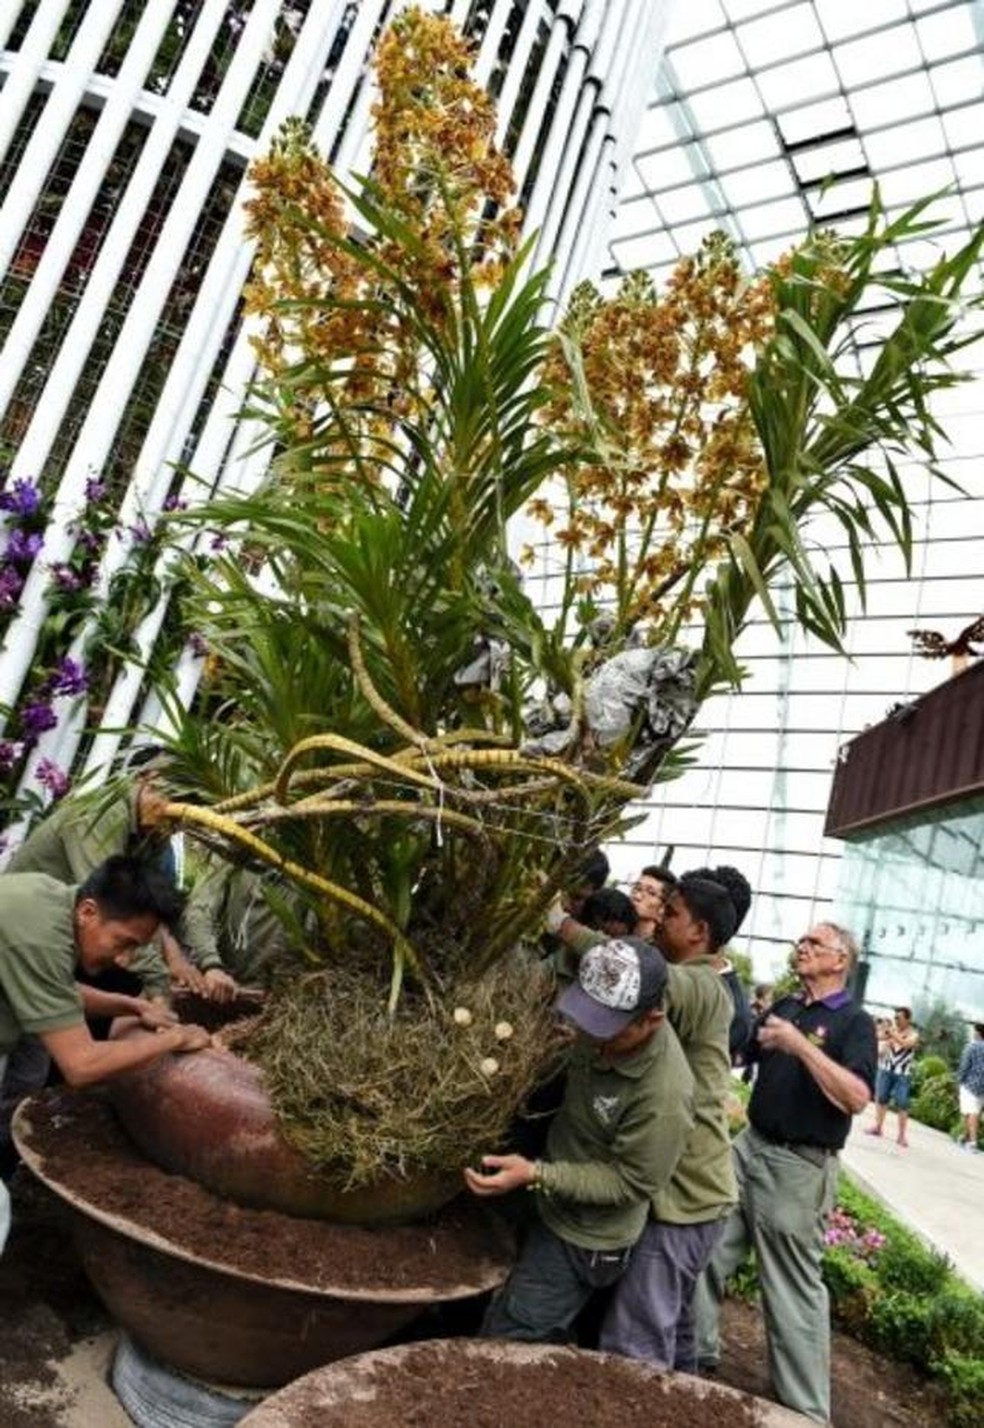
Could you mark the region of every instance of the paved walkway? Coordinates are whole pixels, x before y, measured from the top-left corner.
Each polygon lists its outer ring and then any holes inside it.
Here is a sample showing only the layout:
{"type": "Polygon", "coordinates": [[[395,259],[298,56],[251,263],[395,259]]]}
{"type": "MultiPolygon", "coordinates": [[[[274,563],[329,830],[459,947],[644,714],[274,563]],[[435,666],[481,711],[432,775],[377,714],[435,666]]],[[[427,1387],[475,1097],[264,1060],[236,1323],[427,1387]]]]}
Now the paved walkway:
{"type": "Polygon", "coordinates": [[[948,1136],[910,1120],[908,1149],[896,1145],[896,1117],[890,1111],[882,1138],[866,1135],[863,1128],[872,1123],[873,1113],[870,1108],[856,1120],[841,1160],[859,1187],[883,1203],[888,1210],[931,1245],[948,1255],[958,1273],[970,1284],[984,1292],[984,1152],[974,1155],[960,1149],[948,1136]]]}

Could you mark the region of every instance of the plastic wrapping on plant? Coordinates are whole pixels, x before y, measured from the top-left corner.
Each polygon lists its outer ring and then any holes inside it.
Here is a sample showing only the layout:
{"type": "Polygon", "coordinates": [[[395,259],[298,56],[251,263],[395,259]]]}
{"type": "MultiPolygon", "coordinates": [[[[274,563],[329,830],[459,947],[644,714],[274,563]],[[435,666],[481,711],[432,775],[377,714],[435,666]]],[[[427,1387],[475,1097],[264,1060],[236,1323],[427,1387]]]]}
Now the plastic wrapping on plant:
{"type": "Polygon", "coordinates": [[[654,765],[673,745],[691,724],[698,706],[696,690],[696,662],[693,653],[678,647],[627,649],[601,664],[585,686],[584,711],[586,723],[600,746],[605,749],[628,737],[641,712],[644,716],[623,771],[631,778],[654,765]]]}

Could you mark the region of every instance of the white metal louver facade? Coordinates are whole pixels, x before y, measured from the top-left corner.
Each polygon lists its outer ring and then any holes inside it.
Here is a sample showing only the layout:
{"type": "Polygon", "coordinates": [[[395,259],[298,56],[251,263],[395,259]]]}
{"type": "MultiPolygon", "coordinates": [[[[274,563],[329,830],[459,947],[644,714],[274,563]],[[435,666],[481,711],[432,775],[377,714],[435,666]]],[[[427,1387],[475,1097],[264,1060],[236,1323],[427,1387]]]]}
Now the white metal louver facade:
{"type": "MultiPolygon", "coordinates": [[[[103,601],[132,548],[169,500],[203,501],[218,487],[248,487],[263,475],[265,456],[249,452],[257,434],[236,417],[254,365],[240,315],[240,295],[252,259],[240,218],[246,167],[287,115],[303,114],[342,175],[366,169],[372,89],[368,61],[376,35],[404,5],[387,0],[28,0],[0,7],[0,453],[10,484],[36,480],[54,501],[41,555],[31,565],[0,651],[0,705],[17,705],[49,607],[53,574],[70,553],[89,482],[98,481],[118,500],[116,528],[102,556],[95,596],[103,601]]],[[[623,167],[648,98],[670,0],[449,0],[424,7],[453,16],[478,45],[478,75],[499,98],[500,140],[512,158],[539,260],[554,259],[553,295],[561,299],[582,276],[599,272],[623,167]]],[[[122,668],[95,719],[84,700],[34,747],[22,784],[30,786],[42,759],[79,772],[104,770],[117,752],[120,727],[157,714],[140,665],[157,640],[168,608],[165,593],[133,633],[139,657],[122,668]]],[[[193,694],[200,659],[188,648],[179,664],[183,698],[193,694]]]]}

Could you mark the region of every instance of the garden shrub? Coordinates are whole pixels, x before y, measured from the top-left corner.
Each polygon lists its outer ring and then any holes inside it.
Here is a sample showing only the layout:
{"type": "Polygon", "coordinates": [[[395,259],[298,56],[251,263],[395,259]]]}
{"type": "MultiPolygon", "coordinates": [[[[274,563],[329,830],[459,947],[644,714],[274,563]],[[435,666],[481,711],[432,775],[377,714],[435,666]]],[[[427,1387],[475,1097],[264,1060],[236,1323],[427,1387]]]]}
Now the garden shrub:
{"type": "Polygon", "coordinates": [[[937,1362],[942,1362],[951,1354],[974,1357],[980,1364],[984,1362],[984,1321],[984,1296],[956,1284],[946,1288],[931,1300],[927,1324],[932,1358],[937,1362]]]}
{"type": "Polygon", "coordinates": [[[725,1289],[726,1294],[748,1303],[758,1303],[760,1289],[756,1258],[751,1250],[726,1282],[725,1289]]]}
{"type": "Polygon", "coordinates": [[[848,1332],[863,1339],[865,1327],[870,1316],[872,1305],[879,1291],[878,1277],[874,1268],[864,1260],[857,1258],[852,1249],[835,1244],[825,1251],[823,1259],[823,1276],[829,1292],[837,1321],[848,1332]]]}
{"type": "Polygon", "coordinates": [[[863,1337],[875,1347],[896,1359],[902,1359],[925,1371],[930,1370],[933,1361],[929,1343],[929,1323],[932,1301],[926,1297],[903,1290],[896,1290],[879,1295],[873,1300],[863,1337]]]}
{"type": "Polygon", "coordinates": [[[942,1290],[952,1272],[952,1265],[946,1256],[925,1246],[912,1235],[900,1230],[888,1237],[878,1257],[878,1278],[885,1289],[920,1296],[932,1296],[942,1290]]]}
{"type": "Polygon", "coordinates": [[[921,1049],[924,1057],[932,1056],[943,1060],[950,1071],[957,1071],[962,1052],[967,1042],[967,1028],[960,1014],[941,1001],[937,1001],[927,1011],[917,1006],[915,1020],[919,1028],[921,1049]]]}
{"type": "Polygon", "coordinates": [[[948,1073],[951,1068],[945,1059],[939,1056],[930,1054],[919,1057],[913,1064],[910,1076],[910,1088],[913,1096],[918,1095],[926,1082],[936,1076],[948,1073]]]}
{"type": "Polygon", "coordinates": [[[947,1387],[949,1398],[947,1418],[949,1428],[979,1428],[984,1400],[984,1349],[981,1356],[953,1352],[946,1354],[942,1361],[937,1364],[937,1372],[947,1387]]]}
{"type": "Polygon", "coordinates": [[[911,1113],[915,1119],[935,1129],[950,1133],[960,1125],[957,1085],[955,1078],[949,1071],[927,1078],[911,1104],[911,1113]]]}

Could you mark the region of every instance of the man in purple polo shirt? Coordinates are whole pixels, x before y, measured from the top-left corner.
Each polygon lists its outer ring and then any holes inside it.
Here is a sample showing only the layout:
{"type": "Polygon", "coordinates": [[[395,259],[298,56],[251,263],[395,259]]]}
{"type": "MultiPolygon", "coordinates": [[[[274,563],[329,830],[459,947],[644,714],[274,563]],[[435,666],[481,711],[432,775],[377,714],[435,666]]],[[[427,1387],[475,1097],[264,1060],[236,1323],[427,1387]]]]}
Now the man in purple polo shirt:
{"type": "Polygon", "coordinates": [[[821,1275],[825,1221],[835,1202],[839,1155],[853,1120],[870,1099],[878,1066],[874,1020],[853,1003],[845,987],[858,953],[851,933],[832,923],[820,923],[796,943],[795,966],[803,991],[778,1000],[758,1022],[749,1055],[758,1060],[758,1072],[749,1106],[749,1125],[732,1147],[740,1196],[696,1297],[700,1365],[711,1368],[719,1358],[718,1317],[725,1280],[741,1262],[749,1245],[755,1249],[762,1292],[770,1370],[778,1401],[826,1425],[830,1420],[830,1350],[829,1301],[821,1275]]]}

